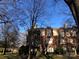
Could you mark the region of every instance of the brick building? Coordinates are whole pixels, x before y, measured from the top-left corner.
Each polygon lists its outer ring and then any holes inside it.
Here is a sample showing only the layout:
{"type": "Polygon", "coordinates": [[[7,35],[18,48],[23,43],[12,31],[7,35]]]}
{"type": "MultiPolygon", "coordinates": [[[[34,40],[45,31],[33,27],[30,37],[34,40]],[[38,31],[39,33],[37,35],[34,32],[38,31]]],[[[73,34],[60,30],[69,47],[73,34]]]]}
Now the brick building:
{"type": "Polygon", "coordinates": [[[54,49],[58,47],[63,47],[61,48],[66,49],[67,44],[70,48],[68,48],[74,50],[77,46],[77,37],[76,30],[75,30],[72,28],[66,28],[68,29],[60,28],[51,28],[47,27],[49,28],[35,28],[35,31],[38,30],[40,31],[40,37],[39,37],[41,42],[41,46],[44,47],[43,50],[47,50],[49,52],[54,52],[54,49]]]}

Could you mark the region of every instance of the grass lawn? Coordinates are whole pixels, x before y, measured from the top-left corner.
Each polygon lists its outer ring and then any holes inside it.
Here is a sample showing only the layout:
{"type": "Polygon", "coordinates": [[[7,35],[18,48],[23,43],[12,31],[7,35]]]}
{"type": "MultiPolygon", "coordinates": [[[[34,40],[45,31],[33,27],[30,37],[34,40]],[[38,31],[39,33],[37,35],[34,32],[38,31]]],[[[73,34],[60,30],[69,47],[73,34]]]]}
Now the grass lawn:
{"type": "Polygon", "coordinates": [[[0,59],[18,59],[18,56],[15,54],[9,54],[5,55],[0,55],[0,59]]]}
{"type": "Polygon", "coordinates": [[[0,55],[0,59],[7,59],[7,57],[3,55],[0,55]]]}
{"type": "MultiPolygon", "coordinates": [[[[55,55],[47,56],[40,54],[42,55],[38,56],[38,59],[69,59],[65,56],[59,55],[55,55]]],[[[20,59],[17,57],[20,57],[16,54],[8,54],[6,55],[0,55],[0,59],[20,59]]],[[[79,59],[79,56],[75,57],[72,57],[72,59],[79,59]]],[[[70,59],[71,59],[71,58],[70,57],[70,59]]]]}
{"type": "Polygon", "coordinates": [[[55,55],[54,54],[53,59],[79,59],[79,56],[73,56],[69,58],[67,56],[55,55]]]}

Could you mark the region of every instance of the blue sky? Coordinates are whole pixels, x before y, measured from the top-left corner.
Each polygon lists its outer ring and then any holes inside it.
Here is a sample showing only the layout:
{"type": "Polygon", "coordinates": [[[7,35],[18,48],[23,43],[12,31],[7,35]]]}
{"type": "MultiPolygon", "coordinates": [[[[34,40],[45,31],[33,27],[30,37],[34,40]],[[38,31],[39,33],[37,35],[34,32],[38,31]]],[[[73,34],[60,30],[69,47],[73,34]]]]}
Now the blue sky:
{"type": "MultiPolygon", "coordinates": [[[[45,15],[39,19],[41,20],[37,22],[38,27],[44,27],[49,26],[53,28],[57,28],[62,27],[65,21],[69,19],[69,20],[72,19],[73,23],[75,23],[71,12],[69,8],[65,2],[63,1],[65,0],[58,0],[56,4],[55,5],[55,1],[53,0],[45,0],[47,1],[46,4],[45,11],[47,12],[46,15],[45,15]],[[39,25],[42,24],[44,25],[39,25]]],[[[24,29],[22,28],[21,27],[22,30],[21,31],[24,29]]]]}
{"type": "MultiPolygon", "coordinates": [[[[56,6],[52,6],[52,4],[50,5],[50,9],[48,6],[47,11],[49,11],[50,14],[49,15],[47,19],[49,22],[50,23],[49,26],[51,25],[53,27],[61,27],[62,26],[64,21],[71,18],[73,20],[74,20],[72,15],[68,15],[66,14],[71,14],[71,13],[68,7],[63,0],[61,0],[57,2],[56,6]],[[64,15],[64,13],[65,13],[65,14],[64,15]]],[[[51,3],[51,2],[52,1],[48,2],[51,3]]]]}
{"type": "MultiPolygon", "coordinates": [[[[37,23],[38,27],[45,27],[49,26],[53,28],[57,28],[62,27],[65,21],[69,19],[72,19],[73,23],[75,23],[72,15],[68,7],[64,1],[65,0],[57,0],[56,4],[54,0],[46,0],[44,6],[45,4],[45,8],[44,9],[46,13],[43,15],[41,16],[43,17],[40,17],[38,22],[37,23]]],[[[28,24],[28,27],[30,25],[29,22],[29,20],[26,15],[26,10],[28,5],[32,5],[28,3],[27,2],[26,4],[27,0],[19,0],[19,2],[17,2],[17,8],[19,8],[19,10],[17,11],[15,10],[12,4],[8,5],[5,6],[7,6],[7,10],[9,15],[7,15],[11,17],[11,19],[15,19],[16,21],[13,23],[17,24],[18,28],[19,26],[20,32],[23,32],[27,29],[29,28],[25,25],[28,24]],[[25,22],[24,26],[23,24],[24,22],[21,21],[24,20],[25,22]],[[16,17],[17,14],[18,17],[16,17]]]]}

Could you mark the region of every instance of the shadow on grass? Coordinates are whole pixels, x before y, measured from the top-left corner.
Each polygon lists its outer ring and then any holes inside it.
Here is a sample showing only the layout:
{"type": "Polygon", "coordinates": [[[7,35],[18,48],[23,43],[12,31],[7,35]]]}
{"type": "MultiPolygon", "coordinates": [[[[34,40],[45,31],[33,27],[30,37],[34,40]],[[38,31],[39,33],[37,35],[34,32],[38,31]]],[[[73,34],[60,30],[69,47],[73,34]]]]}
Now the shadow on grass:
{"type": "MultiPolygon", "coordinates": [[[[33,59],[68,59],[67,56],[63,55],[60,55],[48,54],[45,55],[41,53],[38,53],[36,57],[33,59]]],[[[9,54],[5,55],[0,55],[0,59],[19,59],[19,55],[17,54],[9,54]]],[[[74,56],[76,57],[73,56],[69,59],[79,59],[79,56],[74,56]]]]}

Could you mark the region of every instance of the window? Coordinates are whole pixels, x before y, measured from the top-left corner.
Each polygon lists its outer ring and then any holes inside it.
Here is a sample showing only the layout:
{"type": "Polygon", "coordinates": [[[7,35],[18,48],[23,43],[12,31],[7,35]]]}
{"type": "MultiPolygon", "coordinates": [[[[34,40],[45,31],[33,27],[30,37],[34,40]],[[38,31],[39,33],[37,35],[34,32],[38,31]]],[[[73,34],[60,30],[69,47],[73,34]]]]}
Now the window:
{"type": "Polygon", "coordinates": [[[73,31],[72,34],[72,36],[76,36],[76,31],[73,31]]]}
{"type": "Polygon", "coordinates": [[[65,44],[65,40],[63,39],[61,39],[60,42],[60,44],[65,44]]]}
{"type": "Polygon", "coordinates": [[[44,29],[41,33],[42,36],[45,36],[45,32],[44,29]]]}
{"type": "Polygon", "coordinates": [[[47,36],[50,37],[51,35],[51,30],[47,30],[47,36]]]}
{"type": "Polygon", "coordinates": [[[69,38],[68,37],[67,42],[73,44],[74,43],[72,38],[69,38]]]}
{"type": "Polygon", "coordinates": [[[70,37],[70,33],[68,32],[66,32],[66,36],[69,37],[70,37]]]}
{"type": "Polygon", "coordinates": [[[58,34],[57,30],[53,30],[53,36],[58,36],[58,34]]]}
{"type": "Polygon", "coordinates": [[[50,44],[54,43],[53,42],[53,38],[50,38],[49,43],[50,44]]]}
{"type": "Polygon", "coordinates": [[[70,43],[73,44],[73,39],[70,39],[70,43]]]}
{"type": "Polygon", "coordinates": [[[61,37],[64,37],[64,32],[60,32],[61,37]]]}

